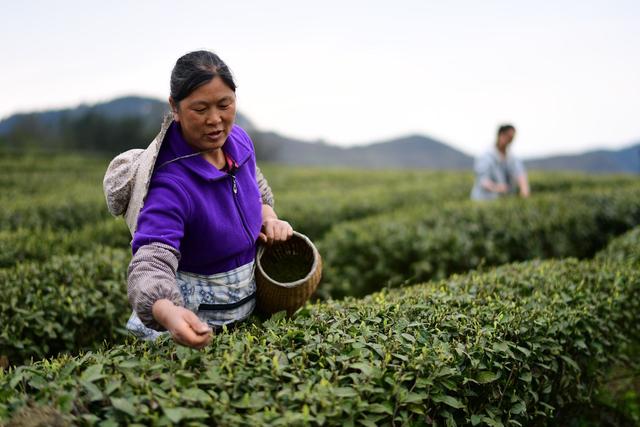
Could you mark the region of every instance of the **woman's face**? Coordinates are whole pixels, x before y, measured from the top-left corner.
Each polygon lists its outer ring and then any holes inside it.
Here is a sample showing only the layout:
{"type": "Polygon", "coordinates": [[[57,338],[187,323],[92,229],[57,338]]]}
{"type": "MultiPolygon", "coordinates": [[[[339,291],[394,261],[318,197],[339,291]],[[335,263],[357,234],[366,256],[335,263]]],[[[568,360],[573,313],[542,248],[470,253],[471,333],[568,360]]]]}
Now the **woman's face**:
{"type": "Polygon", "coordinates": [[[224,144],[231,131],[235,119],[236,109],[236,99],[234,91],[227,86],[219,76],[215,76],[211,81],[199,87],[176,105],[172,98],[168,99],[172,108],[175,121],[180,123],[183,137],[190,146],[198,151],[221,148],[224,144]]]}

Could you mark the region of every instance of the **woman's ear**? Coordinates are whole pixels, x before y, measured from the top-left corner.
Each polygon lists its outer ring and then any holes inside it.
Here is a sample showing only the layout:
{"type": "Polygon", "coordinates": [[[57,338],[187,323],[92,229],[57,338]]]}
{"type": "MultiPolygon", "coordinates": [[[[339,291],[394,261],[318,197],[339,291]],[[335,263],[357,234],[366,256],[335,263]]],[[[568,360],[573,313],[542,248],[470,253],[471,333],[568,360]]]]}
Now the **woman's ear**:
{"type": "Polygon", "coordinates": [[[178,105],[170,95],[169,99],[169,103],[171,108],[172,115],[175,122],[179,122],[178,105]]]}

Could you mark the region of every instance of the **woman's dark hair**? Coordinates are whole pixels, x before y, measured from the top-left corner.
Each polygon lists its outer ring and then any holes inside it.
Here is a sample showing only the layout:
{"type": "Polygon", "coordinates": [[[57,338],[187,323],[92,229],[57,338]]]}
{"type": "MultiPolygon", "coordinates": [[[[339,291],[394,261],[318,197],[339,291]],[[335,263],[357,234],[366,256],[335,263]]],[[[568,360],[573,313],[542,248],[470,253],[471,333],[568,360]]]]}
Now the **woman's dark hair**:
{"type": "Polygon", "coordinates": [[[511,124],[504,124],[500,126],[499,126],[498,130],[497,135],[499,135],[508,131],[511,130],[515,131],[515,127],[511,124]]]}
{"type": "Polygon", "coordinates": [[[212,80],[215,76],[219,76],[228,87],[235,92],[236,86],[231,73],[228,67],[215,53],[209,51],[201,50],[188,53],[179,58],[176,62],[171,74],[170,87],[170,93],[173,100],[177,103],[188,96],[196,89],[212,80]]]}

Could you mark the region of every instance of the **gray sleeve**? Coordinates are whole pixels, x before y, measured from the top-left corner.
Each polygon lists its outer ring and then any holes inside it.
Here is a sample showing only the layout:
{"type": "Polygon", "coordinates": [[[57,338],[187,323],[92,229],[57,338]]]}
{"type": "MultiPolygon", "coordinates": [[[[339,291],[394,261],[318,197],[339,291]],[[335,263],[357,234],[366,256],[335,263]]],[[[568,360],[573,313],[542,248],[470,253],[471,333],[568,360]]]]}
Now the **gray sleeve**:
{"type": "Polygon", "coordinates": [[[178,306],[185,306],[176,282],[176,272],[179,260],[180,254],[176,249],[168,245],[160,243],[152,243],[139,248],[130,262],[128,270],[128,298],[132,307],[144,325],[152,329],[160,331],[165,329],[154,319],[152,312],[153,303],[161,299],[168,299],[178,306]]]}
{"type": "Polygon", "coordinates": [[[274,207],[274,197],[271,189],[266,179],[257,165],[256,166],[256,179],[261,196],[262,200],[262,203],[274,207]]]}
{"type": "Polygon", "coordinates": [[[526,175],[526,170],[523,163],[520,159],[515,158],[513,159],[512,168],[514,177],[517,178],[523,175],[526,175]]]}

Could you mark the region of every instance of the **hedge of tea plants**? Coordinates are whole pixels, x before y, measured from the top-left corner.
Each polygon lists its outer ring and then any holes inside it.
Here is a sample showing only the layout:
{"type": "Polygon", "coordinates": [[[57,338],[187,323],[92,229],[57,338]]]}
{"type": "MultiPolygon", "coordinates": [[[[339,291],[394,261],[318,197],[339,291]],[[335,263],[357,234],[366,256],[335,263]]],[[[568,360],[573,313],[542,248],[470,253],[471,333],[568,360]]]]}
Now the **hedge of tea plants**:
{"type": "MultiPolygon", "coordinates": [[[[279,172],[274,168],[274,179],[270,179],[276,198],[276,208],[280,216],[291,222],[297,230],[313,238],[320,238],[330,227],[342,221],[379,213],[418,203],[432,202],[441,198],[463,199],[468,197],[468,175],[459,173],[411,172],[405,174],[385,172],[376,177],[371,172],[339,170],[327,172],[328,180],[323,171],[286,170],[279,172]],[[299,181],[308,183],[301,187],[299,181]]],[[[18,228],[51,228],[57,230],[70,230],[107,219],[108,215],[101,186],[105,165],[100,169],[77,172],[78,176],[72,180],[64,175],[62,171],[46,171],[34,176],[10,174],[0,175],[0,186],[4,180],[6,188],[0,196],[4,208],[0,213],[0,230],[14,230],[18,228]]]]}
{"type": "Polygon", "coordinates": [[[451,274],[482,267],[535,258],[591,257],[612,238],[640,223],[640,185],[553,194],[539,195],[526,200],[517,199],[503,200],[498,203],[456,202],[434,206],[421,206],[336,225],[319,243],[319,249],[326,262],[322,291],[326,296],[341,297],[346,295],[363,296],[387,286],[391,287],[446,277],[451,274]]]}
{"type": "Polygon", "coordinates": [[[0,210],[0,230],[11,230],[19,228],[39,228],[48,226],[67,230],[108,217],[101,189],[102,175],[106,165],[104,159],[83,158],[74,156],[51,156],[14,155],[0,159],[0,202],[2,206],[0,210]]]}
{"type": "MultiPolygon", "coordinates": [[[[298,168],[267,165],[262,169],[276,195],[276,209],[281,217],[291,222],[296,229],[314,239],[319,239],[333,227],[345,221],[419,205],[439,205],[446,201],[463,200],[468,198],[473,179],[470,172],[421,171],[417,170],[397,171],[362,170],[334,168],[298,168]]],[[[0,212],[0,230],[33,229],[72,230],[109,219],[102,192],[102,181],[109,159],[91,158],[68,155],[40,157],[30,155],[12,156],[0,159],[0,202],[4,208],[0,212]]],[[[534,194],[563,192],[601,187],[618,188],[633,185],[636,179],[632,176],[616,175],[596,177],[582,174],[552,173],[538,174],[532,173],[531,184],[534,194]]]]}
{"type": "Polygon", "coordinates": [[[529,178],[532,194],[549,193],[558,193],[589,190],[601,188],[606,188],[615,189],[630,185],[636,185],[637,179],[637,175],[625,174],[613,174],[609,175],[589,174],[572,172],[540,171],[529,172],[529,178]]]}
{"type": "Polygon", "coordinates": [[[605,259],[614,260],[622,262],[627,262],[636,264],[640,263],[640,251],[635,250],[640,246],[640,227],[636,227],[615,239],[604,249],[597,254],[596,259],[600,260],[605,259]]]}
{"type": "Polygon", "coordinates": [[[37,229],[21,228],[14,230],[0,230],[0,268],[8,268],[27,261],[38,261],[43,262],[55,256],[61,255],[80,254],[93,251],[98,246],[106,246],[115,248],[128,249],[131,241],[131,236],[126,225],[122,219],[108,218],[98,222],[86,224],[80,227],[69,230],[53,229],[49,227],[37,229]]]}
{"type": "MultiPolygon", "coordinates": [[[[319,239],[333,227],[345,221],[356,220],[369,216],[416,206],[439,206],[444,202],[468,200],[474,176],[468,172],[420,171],[416,170],[398,171],[361,170],[332,168],[288,168],[267,166],[262,169],[275,194],[277,213],[291,223],[295,229],[314,239],[319,239]]],[[[636,185],[636,177],[625,175],[595,176],[572,173],[534,173],[530,175],[533,194],[550,193],[562,193],[570,191],[602,188],[613,189],[636,185]]]]}
{"type": "MultiPolygon", "coordinates": [[[[338,296],[367,294],[388,285],[448,276],[480,265],[483,257],[486,264],[498,264],[537,257],[588,256],[604,245],[608,238],[639,222],[637,190],[627,188],[623,190],[545,196],[525,201],[512,200],[497,204],[458,203],[432,209],[431,217],[416,209],[424,218],[418,220],[404,212],[403,217],[387,216],[393,219],[383,228],[366,226],[358,239],[347,233],[343,239],[334,239],[338,231],[348,229],[352,224],[337,227],[320,246],[325,262],[325,279],[319,290],[320,294],[338,296]],[[341,260],[336,254],[351,254],[341,260]],[[374,235],[379,241],[368,240],[374,235]],[[343,280],[336,284],[336,276],[343,280]]],[[[69,231],[19,229],[0,231],[0,268],[0,283],[11,298],[0,302],[0,356],[12,364],[56,354],[61,351],[72,352],[104,340],[113,341],[129,313],[124,275],[129,257],[129,233],[122,221],[110,218],[69,231]],[[93,307],[75,320],[76,312],[68,313],[68,304],[58,296],[73,292],[75,301],[101,301],[106,283],[111,292],[104,306],[93,307]],[[115,251],[104,250],[101,245],[123,248],[115,251]],[[91,333],[86,333],[86,325],[92,325],[91,333]]],[[[354,224],[358,226],[380,220],[383,216],[354,224]]]]}
{"type": "Polygon", "coordinates": [[[528,425],[546,420],[559,408],[576,401],[587,401],[608,366],[629,350],[629,344],[640,339],[640,271],[626,263],[602,257],[598,261],[558,260],[507,265],[484,273],[473,273],[411,287],[381,292],[360,300],[350,298],[307,306],[290,320],[277,316],[261,324],[257,321],[214,336],[213,343],[202,352],[179,347],[166,340],[155,344],[129,343],[74,357],[64,356],[0,373],[0,419],[23,419],[33,415],[83,425],[384,425],[528,425]]]}
{"type": "MultiPolygon", "coordinates": [[[[278,316],[264,323],[256,319],[217,337],[203,353],[181,348],[166,340],[153,344],[124,342],[124,325],[130,312],[126,296],[125,270],[130,256],[126,226],[107,214],[100,184],[108,161],[67,156],[40,158],[25,156],[0,159],[0,287],[0,422],[93,425],[227,425],[231,424],[312,425],[525,425],[546,421],[556,409],[576,401],[588,401],[608,365],[625,356],[639,342],[638,315],[638,231],[634,231],[614,241],[592,261],[564,260],[516,264],[371,295],[359,301],[351,298],[308,306],[290,320],[278,316]],[[29,362],[62,353],[53,359],[29,362]]],[[[637,177],[625,176],[594,177],[577,174],[531,174],[535,197],[527,201],[509,200],[483,205],[466,202],[473,177],[468,173],[283,168],[269,165],[263,169],[275,193],[278,214],[321,244],[328,282],[320,286],[336,296],[367,293],[391,285],[414,282],[521,259],[592,255],[614,236],[639,223],[637,177]]]]}
{"type": "Polygon", "coordinates": [[[0,301],[0,357],[5,365],[15,365],[23,363],[32,358],[38,359],[65,351],[75,351],[88,347],[94,347],[104,341],[122,338],[125,333],[123,327],[130,311],[126,293],[126,268],[131,255],[129,251],[98,247],[82,255],[65,255],[55,256],[43,263],[35,262],[22,263],[14,267],[0,270],[0,287],[2,294],[0,301]]]}
{"type": "Polygon", "coordinates": [[[265,174],[271,172],[275,179],[269,179],[276,197],[276,209],[279,215],[291,223],[294,228],[312,239],[319,239],[336,224],[417,204],[433,203],[444,198],[451,200],[462,200],[469,197],[469,174],[454,172],[445,173],[441,172],[407,171],[403,173],[386,171],[318,170],[288,172],[276,170],[265,170],[265,174]],[[288,178],[285,182],[281,182],[282,174],[288,178]]]}
{"type": "Polygon", "coordinates": [[[100,195],[88,194],[74,195],[61,192],[54,194],[48,194],[21,199],[3,204],[3,208],[0,212],[0,230],[14,230],[20,228],[38,229],[47,227],[62,230],[71,230],[89,223],[93,223],[108,218],[109,214],[104,203],[104,197],[100,195]]]}

